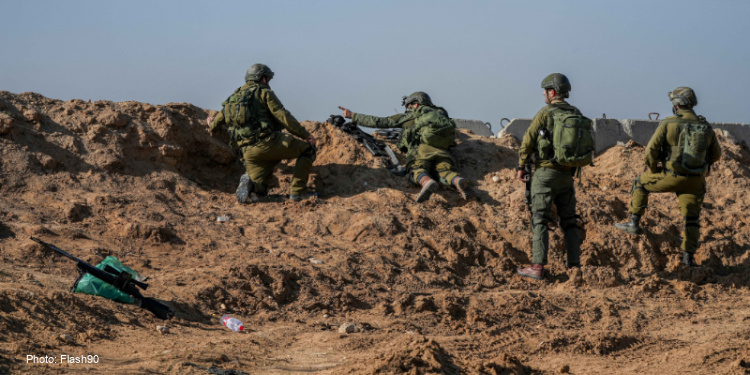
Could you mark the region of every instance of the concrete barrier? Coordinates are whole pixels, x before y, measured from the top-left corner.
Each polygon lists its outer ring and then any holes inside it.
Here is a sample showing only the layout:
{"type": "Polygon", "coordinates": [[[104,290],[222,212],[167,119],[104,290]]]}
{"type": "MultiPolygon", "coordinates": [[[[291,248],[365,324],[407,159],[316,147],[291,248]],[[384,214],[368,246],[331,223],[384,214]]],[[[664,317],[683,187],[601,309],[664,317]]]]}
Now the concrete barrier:
{"type": "Polygon", "coordinates": [[[630,134],[623,127],[617,119],[593,119],[593,124],[596,148],[596,153],[598,154],[607,149],[614,146],[619,142],[628,142],[631,138],[630,134]]]}
{"type": "Polygon", "coordinates": [[[522,119],[514,118],[502,129],[498,135],[499,138],[506,134],[510,134],[520,141],[522,140],[525,133],[531,123],[531,119],[522,119]]]}
{"type": "Polygon", "coordinates": [[[494,134],[491,130],[490,124],[477,120],[457,119],[453,119],[459,129],[460,128],[472,130],[476,135],[488,136],[494,136],[494,134]]]}
{"type": "Polygon", "coordinates": [[[750,128],[747,124],[725,123],[710,123],[716,129],[720,129],[728,133],[728,136],[734,139],[736,143],[740,143],[744,141],[746,144],[750,144],[750,128]]]}
{"type": "MultiPolygon", "coordinates": [[[[648,144],[659,123],[657,120],[609,119],[597,118],[593,120],[593,128],[595,133],[596,149],[597,154],[600,154],[609,148],[615,146],[619,142],[626,143],[631,140],[644,146],[648,144]]],[[[750,125],[737,123],[710,123],[714,129],[719,129],[725,132],[738,143],[744,142],[750,145],[750,125]]],[[[509,134],[521,141],[531,123],[531,119],[513,119],[499,132],[498,137],[509,134]]]]}

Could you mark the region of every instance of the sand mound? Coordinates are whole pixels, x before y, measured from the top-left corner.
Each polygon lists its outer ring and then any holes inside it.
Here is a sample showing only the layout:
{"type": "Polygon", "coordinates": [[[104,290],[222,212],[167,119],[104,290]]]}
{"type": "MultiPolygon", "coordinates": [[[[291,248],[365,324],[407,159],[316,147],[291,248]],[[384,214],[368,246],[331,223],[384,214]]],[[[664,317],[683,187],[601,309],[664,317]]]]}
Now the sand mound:
{"type": "Polygon", "coordinates": [[[477,183],[481,202],[463,203],[454,191],[444,188],[423,205],[412,203],[418,188],[390,173],[351,138],[327,123],[303,122],[319,141],[319,153],[310,179],[321,199],[296,203],[283,199],[290,185],[292,162],[281,163],[267,199],[257,204],[237,205],[233,193],[242,170],[222,133],[211,137],[204,122],[210,112],[182,102],[156,106],[143,103],[49,99],[37,94],[0,92],[0,203],[0,371],[26,373],[65,372],[204,373],[211,366],[254,373],[466,373],[489,374],[552,373],[742,373],[747,367],[748,272],[750,151],[719,134],[724,158],[714,166],[701,218],[703,243],[695,259],[704,266],[692,269],[679,265],[681,222],[674,195],[655,194],[643,222],[648,232],[640,237],[618,234],[611,225],[626,218],[631,182],[643,169],[643,147],[635,144],[610,148],[582,173],[577,196],[586,236],[582,249],[582,269],[564,269],[564,247],[559,227],[552,230],[549,282],[533,283],[515,276],[515,268],[529,262],[532,247],[522,183],[514,180],[518,143],[514,138],[488,139],[460,130],[453,152],[463,175],[477,183]],[[75,265],[27,239],[37,236],[95,264],[109,254],[148,277],[151,287],[143,294],[161,299],[176,311],[176,318],[166,323],[133,306],[66,292],[75,277],[75,265]],[[66,366],[26,362],[26,355],[61,355],[98,354],[101,363],[66,366]],[[226,312],[243,320],[248,332],[240,335],[222,328],[217,319],[226,312]],[[346,321],[358,324],[358,331],[339,335],[337,328],[346,321]],[[154,327],[167,324],[166,335],[154,327]],[[229,216],[228,222],[217,222],[217,216],[229,216]]]}

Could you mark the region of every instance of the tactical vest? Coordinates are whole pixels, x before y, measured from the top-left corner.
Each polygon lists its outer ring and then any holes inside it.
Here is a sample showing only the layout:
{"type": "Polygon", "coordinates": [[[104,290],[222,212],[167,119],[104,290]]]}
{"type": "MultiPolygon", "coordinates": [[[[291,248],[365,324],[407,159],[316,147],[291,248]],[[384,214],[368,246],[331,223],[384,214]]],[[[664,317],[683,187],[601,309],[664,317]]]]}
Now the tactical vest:
{"type": "Polygon", "coordinates": [[[225,120],[229,126],[230,142],[230,146],[240,147],[252,144],[282,129],[272,119],[272,117],[267,108],[261,103],[260,96],[262,91],[260,85],[255,84],[247,86],[246,85],[236,89],[234,93],[222,103],[222,109],[225,120]]]}
{"type": "Polygon", "coordinates": [[[710,135],[713,130],[704,117],[700,116],[698,120],[677,119],[679,128],[678,144],[671,146],[669,160],[674,172],[683,174],[698,175],[702,174],[707,170],[708,164],[706,159],[708,148],[710,144],[710,135]]]}

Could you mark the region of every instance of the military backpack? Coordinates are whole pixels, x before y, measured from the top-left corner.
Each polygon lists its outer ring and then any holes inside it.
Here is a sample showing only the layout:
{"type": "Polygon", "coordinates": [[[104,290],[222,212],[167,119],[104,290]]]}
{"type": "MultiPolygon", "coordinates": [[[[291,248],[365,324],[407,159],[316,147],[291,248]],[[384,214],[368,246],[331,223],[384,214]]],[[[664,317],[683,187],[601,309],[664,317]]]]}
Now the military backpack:
{"type": "Polygon", "coordinates": [[[591,120],[576,110],[569,110],[556,108],[549,112],[550,122],[547,127],[542,129],[538,143],[539,148],[538,153],[540,159],[549,160],[568,167],[581,167],[591,164],[594,158],[595,146],[591,120]]]}
{"type": "Polygon", "coordinates": [[[679,126],[680,131],[677,145],[672,147],[670,157],[673,161],[672,166],[677,173],[696,174],[701,174],[706,171],[708,164],[706,160],[707,151],[710,144],[710,132],[714,132],[711,127],[702,117],[703,123],[690,122],[680,123],[679,126]]]}
{"type": "Polygon", "coordinates": [[[257,88],[258,87],[252,87],[244,88],[244,86],[234,90],[236,91],[222,103],[222,110],[225,120],[230,127],[242,127],[251,122],[253,117],[250,102],[252,95],[257,88]]]}
{"type": "Polygon", "coordinates": [[[419,138],[420,144],[426,144],[438,148],[447,148],[454,144],[455,140],[455,131],[456,125],[448,116],[446,111],[441,108],[434,108],[427,106],[422,106],[417,109],[419,115],[415,119],[415,128],[419,130],[419,138]]]}
{"type": "Polygon", "coordinates": [[[254,98],[259,89],[258,85],[247,87],[243,86],[238,89],[222,103],[222,111],[226,122],[229,126],[228,131],[230,135],[230,146],[235,147],[255,143],[258,139],[268,135],[277,130],[269,121],[260,121],[267,117],[262,109],[254,105],[257,98],[254,98]]]}

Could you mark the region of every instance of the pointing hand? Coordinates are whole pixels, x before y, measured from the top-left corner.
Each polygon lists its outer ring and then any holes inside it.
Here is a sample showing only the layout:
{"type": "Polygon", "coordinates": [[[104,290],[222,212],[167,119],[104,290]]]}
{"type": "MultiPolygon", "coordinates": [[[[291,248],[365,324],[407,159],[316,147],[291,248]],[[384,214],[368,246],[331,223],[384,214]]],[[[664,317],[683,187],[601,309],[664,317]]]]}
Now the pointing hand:
{"type": "Polygon", "coordinates": [[[341,106],[339,106],[337,107],[343,111],[343,117],[351,119],[353,115],[353,112],[348,109],[341,106]]]}

